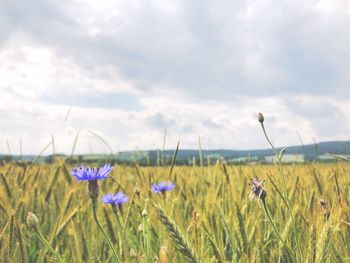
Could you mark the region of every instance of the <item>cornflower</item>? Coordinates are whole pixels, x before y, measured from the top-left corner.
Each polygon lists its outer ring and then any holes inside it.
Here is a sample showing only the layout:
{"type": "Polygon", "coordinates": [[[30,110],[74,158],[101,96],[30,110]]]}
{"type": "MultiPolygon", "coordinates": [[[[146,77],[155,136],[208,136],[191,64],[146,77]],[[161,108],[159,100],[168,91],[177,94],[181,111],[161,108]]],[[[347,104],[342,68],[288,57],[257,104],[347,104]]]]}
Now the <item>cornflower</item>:
{"type": "Polygon", "coordinates": [[[101,198],[101,201],[106,204],[111,204],[114,211],[116,211],[117,207],[120,212],[122,212],[122,204],[128,202],[129,199],[127,195],[126,196],[123,192],[119,192],[115,194],[110,193],[105,195],[101,198]]]}
{"type": "Polygon", "coordinates": [[[152,191],[156,193],[160,193],[165,194],[166,191],[169,191],[175,188],[175,184],[174,184],[170,181],[168,182],[161,182],[157,184],[152,184],[151,187],[152,191]]]}
{"type": "Polygon", "coordinates": [[[97,199],[99,194],[99,191],[98,180],[102,180],[107,178],[109,173],[112,171],[112,167],[108,164],[106,164],[102,167],[98,167],[94,168],[89,167],[85,168],[83,165],[77,168],[72,169],[72,175],[75,176],[78,181],[88,181],[89,185],[88,184],[88,189],[89,197],[92,199],[97,199]]]}
{"type": "Polygon", "coordinates": [[[72,169],[71,174],[76,177],[77,181],[88,181],[88,194],[91,199],[92,203],[92,210],[94,219],[98,227],[102,233],[109,246],[111,249],[116,262],[120,263],[120,259],[114,248],[109,236],[108,236],[98,219],[96,209],[97,211],[97,199],[99,195],[99,191],[98,180],[102,180],[107,178],[109,173],[112,171],[112,167],[108,164],[106,164],[102,167],[98,167],[94,168],[89,167],[85,168],[83,165],[77,168],[72,169]]]}

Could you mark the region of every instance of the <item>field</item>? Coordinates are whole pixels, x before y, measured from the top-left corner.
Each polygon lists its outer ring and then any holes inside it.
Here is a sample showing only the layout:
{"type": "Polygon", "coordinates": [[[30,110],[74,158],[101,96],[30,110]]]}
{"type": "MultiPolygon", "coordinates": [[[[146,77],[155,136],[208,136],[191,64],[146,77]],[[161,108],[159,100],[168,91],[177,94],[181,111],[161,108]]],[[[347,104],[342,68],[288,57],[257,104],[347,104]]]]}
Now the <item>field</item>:
{"type": "Polygon", "coordinates": [[[207,167],[186,167],[174,166],[172,172],[170,167],[115,166],[108,179],[99,181],[100,193],[98,198],[97,217],[109,237],[117,255],[117,260],[94,220],[91,201],[87,191],[88,185],[86,181],[78,181],[70,174],[72,166],[61,162],[45,166],[24,166],[8,163],[0,168],[0,250],[1,262],[116,262],[230,262],[349,262],[350,248],[349,183],[350,165],[346,163],[289,165],[284,166],[282,176],[278,165],[227,166],[223,163],[207,167]],[[113,207],[99,201],[104,193],[123,191],[129,196],[129,201],[114,213],[113,207]],[[248,198],[251,188],[248,181],[256,175],[261,179],[265,178],[266,198],[252,200],[248,198]],[[162,194],[153,193],[150,188],[151,183],[170,180],[175,183],[175,188],[162,194]],[[34,213],[39,221],[31,220],[26,223],[28,212],[34,213]]]}

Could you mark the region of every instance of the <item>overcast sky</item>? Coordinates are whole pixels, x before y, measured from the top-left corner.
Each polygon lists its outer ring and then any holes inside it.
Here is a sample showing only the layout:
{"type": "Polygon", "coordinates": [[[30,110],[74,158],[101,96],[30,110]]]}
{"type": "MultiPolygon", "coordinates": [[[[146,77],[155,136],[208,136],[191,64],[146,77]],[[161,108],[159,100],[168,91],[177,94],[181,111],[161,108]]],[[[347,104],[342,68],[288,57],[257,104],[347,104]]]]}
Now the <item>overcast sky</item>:
{"type": "Polygon", "coordinates": [[[265,0],[245,1],[189,1],[71,0],[65,1],[36,0],[32,1],[0,0],[0,153],[18,153],[21,138],[24,153],[38,153],[54,136],[56,151],[69,153],[79,132],[76,152],[83,153],[109,152],[108,148],[94,133],[107,141],[113,151],[162,148],[164,128],[167,128],[167,148],[175,148],[177,140],[181,140],[181,148],[198,148],[198,135],[204,148],[250,149],[268,147],[256,117],[257,112],[262,111],[266,118],[266,125],[274,143],[279,146],[299,144],[298,133],[304,142],[350,139],[350,0],[298,1],[265,0]]]}

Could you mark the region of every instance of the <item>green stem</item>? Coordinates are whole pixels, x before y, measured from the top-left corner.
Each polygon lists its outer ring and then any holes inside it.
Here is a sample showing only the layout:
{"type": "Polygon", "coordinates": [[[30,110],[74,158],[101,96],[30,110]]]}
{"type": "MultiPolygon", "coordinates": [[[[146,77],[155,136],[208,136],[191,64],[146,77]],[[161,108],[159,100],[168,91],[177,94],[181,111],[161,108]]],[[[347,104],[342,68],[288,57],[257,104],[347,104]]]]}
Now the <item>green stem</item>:
{"type": "Polygon", "coordinates": [[[276,156],[278,156],[278,154],[276,150],[271,141],[270,141],[266,131],[263,123],[261,123],[261,124],[265,137],[272,148],[276,156]]]}
{"type": "Polygon", "coordinates": [[[265,128],[263,123],[261,123],[262,128],[266,139],[270,145],[273,150],[278,162],[278,166],[280,175],[281,175],[284,187],[285,197],[287,203],[287,207],[290,214],[292,218],[293,224],[293,235],[297,245],[300,254],[302,258],[302,255],[298,239],[296,237],[295,221],[294,217],[293,212],[291,209],[291,202],[289,198],[289,195],[287,185],[285,179],[284,173],[282,165],[281,158],[277,152],[274,146],[270,140],[268,136],[265,128]]]}
{"type": "Polygon", "coordinates": [[[118,226],[118,229],[121,229],[123,227],[122,222],[120,218],[118,213],[120,213],[115,209],[113,209],[113,213],[115,214],[118,226]]]}
{"type": "Polygon", "coordinates": [[[133,204],[134,199],[136,191],[136,187],[135,190],[134,190],[131,198],[129,207],[127,212],[126,219],[124,223],[122,234],[122,239],[124,239],[125,234],[126,230],[130,215],[132,206],[133,204]]]}
{"type": "Polygon", "coordinates": [[[119,216],[119,211],[115,209],[112,209],[115,211],[113,211],[116,217],[118,225],[117,230],[118,237],[119,253],[123,259],[123,252],[122,241],[123,239],[121,238],[121,234],[123,226],[123,217],[121,216],[119,216]]]}
{"type": "Polygon", "coordinates": [[[274,223],[267,207],[266,202],[265,200],[262,200],[263,205],[265,213],[267,216],[275,232],[279,239],[285,247],[290,255],[293,259],[294,257],[290,249],[282,238],[277,229],[277,228],[274,223]]]}
{"type": "Polygon", "coordinates": [[[271,141],[270,140],[268,136],[263,123],[261,123],[262,128],[266,139],[270,145],[273,150],[276,157],[278,161],[279,167],[279,171],[283,181],[283,183],[285,187],[285,192],[286,198],[288,201],[289,204],[289,199],[287,185],[286,187],[285,179],[282,167],[282,165],[280,157],[271,141]]]}
{"type": "Polygon", "coordinates": [[[34,230],[36,234],[43,244],[51,251],[60,263],[63,263],[64,262],[62,258],[57,252],[48,242],[41,233],[38,227],[35,227],[34,230]]]}
{"type": "Polygon", "coordinates": [[[104,237],[108,244],[111,249],[116,262],[119,263],[120,261],[120,260],[117,254],[109,237],[98,220],[96,212],[97,203],[97,199],[92,199],[92,207],[94,219],[96,223],[101,231],[103,233],[104,237]]]}
{"type": "Polygon", "coordinates": [[[146,256],[146,262],[151,262],[151,258],[149,248],[150,248],[149,239],[148,224],[147,219],[144,215],[143,220],[143,241],[144,249],[146,256]]]}

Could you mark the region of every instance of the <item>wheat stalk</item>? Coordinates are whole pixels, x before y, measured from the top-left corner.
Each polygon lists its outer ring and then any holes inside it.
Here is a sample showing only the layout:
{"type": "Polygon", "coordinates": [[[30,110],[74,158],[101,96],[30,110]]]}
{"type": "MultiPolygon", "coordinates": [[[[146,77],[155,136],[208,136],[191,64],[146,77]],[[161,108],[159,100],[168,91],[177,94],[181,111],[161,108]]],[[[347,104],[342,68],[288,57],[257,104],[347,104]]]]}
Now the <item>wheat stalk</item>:
{"type": "Polygon", "coordinates": [[[308,263],[314,263],[316,259],[316,230],[314,226],[312,225],[311,227],[309,241],[308,258],[308,263]]]}
{"type": "Polygon", "coordinates": [[[159,218],[161,222],[165,227],[175,247],[178,251],[187,261],[187,262],[194,263],[199,262],[195,253],[191,247],[190,247],[189,243],[181,232],[176,224],[166,213],[161,207],[157,206],[156,207],[159,218]]]}
{"type": "Polygon", "coordinates": [[[321,237],[317,246],[319,249],[319,253],[317,253],[316,263],[322,263],[327,261],[329,253],[329,249],[331,241],[331,234],[332,229],[330,225],[329,224],[325,224],[322,231],[321,237]]]}
{"type": "Polygon", "coordinates": [[[238,203],[235,203],[237,219],[238,219],[239,226],[239,230],[242,240],[242,244],[243,252],[247,254],[248,254],[248,241],[244,224],[244,221],[241,213],[240,210],[238,203]]]}

